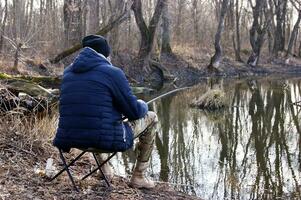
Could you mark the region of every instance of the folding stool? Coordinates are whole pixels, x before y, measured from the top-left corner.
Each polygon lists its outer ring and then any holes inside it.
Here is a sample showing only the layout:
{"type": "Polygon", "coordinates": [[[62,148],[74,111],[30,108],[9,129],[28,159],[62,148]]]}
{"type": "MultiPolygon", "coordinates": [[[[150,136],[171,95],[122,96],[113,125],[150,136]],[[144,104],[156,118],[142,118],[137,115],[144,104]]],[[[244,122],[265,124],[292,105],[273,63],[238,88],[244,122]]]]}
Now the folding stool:
{"type": "Polygon", "coordinates": [[[64,156],[64,153],[62,149],[59,149],[59,151],[60,157],[63,163],[64,168],[58,172],[55,176],[50,179],[50,181],[53,181],[55,179],[65,171],[66,171],[73,185],[74,189],[78,192],[79,192],[78,188],[76,186],[75,182],[71,173],[69,169],[70,166],[74,165],[74,163],[78,160],[86,153],[92,153],[94,160],[96,161],[97,167],[91,171],[91,172],[84,176],[81,180],[83,180],[85,179],[94,173],[99,169],[108,187],[112,187],[111,186],[101,167],[105,164],[112,158],[116,155],[117,152],[111,152],[98,149],[90,148],[86,149],[79,149],[83,151],[71,161],[68,165],[64,156]],[[106,160],[101,163],[97,160],[95,153],[111,153],[111,154],[106,160]]]}

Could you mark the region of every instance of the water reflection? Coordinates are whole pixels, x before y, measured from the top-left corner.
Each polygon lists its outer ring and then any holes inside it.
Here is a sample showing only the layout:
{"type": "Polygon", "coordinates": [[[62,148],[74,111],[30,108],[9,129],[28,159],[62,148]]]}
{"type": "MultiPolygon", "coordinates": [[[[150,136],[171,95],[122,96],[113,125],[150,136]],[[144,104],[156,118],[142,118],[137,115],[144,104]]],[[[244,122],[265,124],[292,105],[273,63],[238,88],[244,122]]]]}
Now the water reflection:
{"type": "Polygon", "coordinates": [[[159,180],[173,183],[184,192],[195,194],[206,199],[272,199],[289,197],[298,199],[300,195],[299,191],[300,183],[300,161],[301,157],[300,136],[300,108],[291,104],[301,99],[301,89],[299,80],[286,81],[270,80],[266,81],[241,82],[234,84],[223,84],[230,101],[230,108],[221,113],[208,113],[189,108],[188,104],[193,98],[198,96],[207,90],[207,86],[198,86],[189,91],[165,98],[155,104],[154,107],[159,116],[161,129],[156,138],[156,148],[152,160],[154,176],[159,180]]]}

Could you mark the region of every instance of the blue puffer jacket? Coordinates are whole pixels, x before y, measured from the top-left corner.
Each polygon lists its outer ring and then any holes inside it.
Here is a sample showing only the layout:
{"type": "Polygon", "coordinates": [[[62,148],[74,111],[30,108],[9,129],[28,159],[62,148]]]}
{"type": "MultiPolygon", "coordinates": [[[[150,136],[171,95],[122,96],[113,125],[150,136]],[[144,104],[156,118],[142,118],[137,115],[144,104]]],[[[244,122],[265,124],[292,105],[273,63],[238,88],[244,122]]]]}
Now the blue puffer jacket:
{"type": "Polygon", "coordinates": [[[122,70],[111,65],[111,63],[102,55],[87,46],[80,53],[73,63],[65,69],[61,87],[60,104],[59,113],[60,111],[59,126],[54,141],[54,145],[66,151],[72,148],[88,148],[90,147],[113,151],[124,151],[132,147],[133,143],[133,134],[131,129],[128,124],[122,122],[122,116],[126,117],[130,120],[135,120],[141,118],[147,113],[148,109],[147,104],[143,101],[138,99],[133,95],[128,82],[122,70]]]}

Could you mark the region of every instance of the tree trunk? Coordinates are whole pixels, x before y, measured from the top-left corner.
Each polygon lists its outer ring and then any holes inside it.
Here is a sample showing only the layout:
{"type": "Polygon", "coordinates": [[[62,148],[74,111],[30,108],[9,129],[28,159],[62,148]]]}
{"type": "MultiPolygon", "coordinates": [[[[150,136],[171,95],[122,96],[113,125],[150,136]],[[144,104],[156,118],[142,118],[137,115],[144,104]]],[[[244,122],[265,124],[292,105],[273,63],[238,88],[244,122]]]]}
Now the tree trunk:
{"type": "Polygon", "coordinates": [[[60,27],[58,26],[57,25],[60,20],[56,11],[58,10],[58,5],[57,0],[54,0],[53,3],[53,10],[51,18],[52,18],[53,35],[52,37],[54,41],[53,40],[53,45],[55,45],[57,47],[61,47],[61,38],[57,39],[57,35],[60,33],[60,27]],[[56,39],[54,39],[55,37],[56,39]]]}
{"type": "Polygon", "coordinates": [[[100,20],[99,15],[99,0],[87,0],[87,5],[88,13],[87,22],[86,35],[93,34],[98,30],[99,30],[99,24],[100,20]]]}
{"type": "Polygon", "coordinates": [[[127,39],[126,43],[127,47],[131,47],[133,44],[133,42],[131,38],[132,38],[132,26],[131,28],[132,24],[132,18],[130,14],[127,21],[128,32],[127,30],[127,39]]]}
{"type": "Polygon", "coordinates": [[[166,4],[165,2],[162,13],[162,40],[161,53],[165,53],[169,54],[173,52],[172,51],[170,43],[170,24],[171,20],[170,20],[169,5],[169,0],[166,0],[166,4]]]}
{"type": "Polygon", "coordinates": [[[299,41],[298,55],[300,58],[301,56],[301,41],[299,41]]]}
{"type": "Polygon", "coordinates": [[[101,1],[100,2],[100,8],[101,22],[102,20],[101,26],[103,26],[108,23],[107,16],[108,18],[108,13],[106,12],[110,9],[107,8],[107,1],[103,1],[105,0],[101,1]]]}
{"type": "Polygon", "coordinates": [[[140,66],[143,70],[144,71],[149,73],[150,71],[150,66],[149,64],[150,56],[153,46],[155,35],[156,30],[159,22],[164,5],[164,3],[165,5],[167,0],[158,0],[155,9],[155,11],[150,21],[149,26],[147,26],[144,20],[142,10],[142,5],[141,0],[134,0],[133,3],[134,1],[132,8],[134,12],[136,22],[139,29],[141,38],[140,42],[140,46],[138,56],[138,66],[140,66]]]}
{"type": "Polygon", "coordinates": [[[0,34],[0,53],[2,53],[4,41],[4,37],[3,36],[5,32],[7,18],[8,12],[8,7],[7,0],[5,0],[5,5],[4,18],[2,22],[0,34]]]}
{"type": "MultiPolygon", "coordinates": [[[[234,30],[237,28],[236,24],[238,18],[238,24],[239,22],[239,15],[235,15],[234,17],[234,11],[236,14],[237,10],[236,8],[235,10],[234,0],[230,0],[230,13],[229,11],[230,16],[231,34],[232,39],[233,47],[235,54],[235,60],[240,62],[242,61],[240,57],[240,47],[237,46],[240,46],[240,40],[239,42],[237,38],[240,36],[237,37],[237,34],[239,34],[239,29],[238,32],[234,30]],[[236,16],[236,21],[235,19],[236,16]]],[[[238,6],[238,0],[236,2],[237,5],[235,6],[238,6]]],[[[239,28],[239,25],[238,26],[239,28]]]]}
{"type": "MultiPolygon", "coordinates": [[[[293,46],[295,46],[295,50],[296,52],[297,44],[297,40],[299,32],[299,27],[301,19],[301,12],[300,8],[301,6],[300,2],[296,2],[292,0],[289,2],[291,2],[293,6],[298,12],[298,17],[293,29],[292,34],[291,32],[290,38],[288,43],[287,52],[287,57],[290,54],[292,54],[293,48],[293,46]]],[[[299,55],[299,52],[298,53],[299,55]]]]}
{"type": "Polygon", "coordinates": [[[240,54],[241,50],[241,46],[240,29],[240,13],[239,0],[236,0],[235,7],[236,7],[235,11],[236,21],[235,25],[236,23],[236,48],[235,55],[236,61],[242,62],[241,56],[240,54]]]}
{"type": "Polygon", "coordinates": [[[222,58],[222,48],[220,43],[224,27],[224,23],[226,14],[227,12],[229,0],[223,0],[221,10],[217,31],[215,36],[215,40],[214,44],[215,48],[215,53],[213,57],[212,57],[209,65],[207,68],[211,71],[218,71],[219,66],[222,58]]]}
{"type": "MultiPolygon", "coordinates": [[[[109,35],[109,39],[112,50],[112,55],[113,55],[118,51],[120,43],[119,40],[120,31],[118,25],[111,30],[111,31],[109,35]]],[[[109,0],[110,4],[109,2],[111,13],[110,20],[108,21],[112,21],[115,18],[118,13],[121,13],[125,6],[125,1],[123,0],[117,0],[110,2],[109,0]]]]}
{"type": "Polygon", "coordinates": [[[196,47],[199,42],[200,42],[199,25],[199,19],[200,19],[198,6],[199,0],[193,0],[192,3],[192,7],[191,9],[193,22],[194,34],[194,42],[196,47]]]}
{"type": "Polygon", "coordinates": [[[81,21],[82,15],[82,1],[80,0],[77,1],[73,0],[64,0],[63,12],[64,14],[64,28],[65,42],[65,46],[69,46],[74,44],[82,38],[82,19],[81,21]]]}
{"type": "Polygon", "coordinates": [[[269,6],[268,12],[266,14],[268,20],[270,21],[268,26],[267,29],[268,45],[269,53],[270,55],[273,54],[273,50],[274,42],[275,35],[274,35],[276,28],[274,17],[275,13],[274,12],[274,0],[268,0],[267,2],[269,6]]]}
{"type": "Polygon", "coordinates": [[[298,45],[297,47],[298,41],[297,37],[298,39],[299,37],[300,29],[298,29],[295,41],[294,42],[294,46],[293,44],[294,50],[291,51],[294,52],[294,55],[297,55],[296,51],[297,52],[298,45]]]}
{"type": "Polygon", "coordinates": [[[175,40],[179,43],[181,43],[182,31],[182,24],[183,12],[183,8],[186,1],[187,0],[177,0],[177,16],[175,30],[175,40]]]}
{"type": "MultiPolygon", "coordinates": [[[[45,8],[45,0],[40,0],[39,3],[40,4],[39,9],[39,20],[37,22],[39,27],[43,27],[44,24],[46,20],[45,17],[45,12],[43,11],[47,10],[45,8]]],[[[44,37],[44,32],[43,28],[40,32],[39,30],[38,37],[40,39],[44,37]]]]}
{"type": "Polygon", "coordinates": [[[284,50],[285,40],[285,20],[287,4],[287,0],[274,0],[276,16],[276,27],[274,35],[275,35],[274,40],[273,54],[276,56],[277,56],[279,51],[283,51],[284,50]]]}
{"type": "Polygon", "coordinates": [[[252,49],[252,52],[247,62],[250,66],[255,67],[257,64],[259,60],[262,44],[263,46],[264,41],[264,37],[266,33],[267,25],[267,21],[260,20],[260,19],[264,18],[262,17],[265,10],[264,11],[265,4],[265,0],[256,0],[256,4],[253,8],[253,22],[252,26],[250,30],[250,41],[252,49]],[[261,24],[259,24],[259,20],[260,21],[261,24]]]}
{"type": "Polygon", "coordinates": [[[12,5],[13,12],[12,15],[13,13],[12,19],[13,17],[12,22],[13,20],[12,25],[13,26],[12,29],[13,40],[16,40],[18,36],[17,33],[17,18],[18,20],[17,13],[17,8],[18,6],[16,0],[13,0],[12,5]]]}
{"type": "Polygon", "coordinates": [[[17,45],[14,57],[14,63],[13,70],[18,71],[18,68],[19,56],[22,45],[22,43],[20,42],[18,42],[17,45]]]}
{"type": "Polygon", "coordinates": [[[26,34],[26,38],[28,36],[31,26],[32,19],[33,7],[33,0],[29,0],[31,1],[27,1],[25,11],[25,28],[23,30],[24,34],[26,34]]]}
{"type": "MultiPolygon", "coordinates": [[[[287,55],[292,54],[292,50],[295,42],[296,41],[298,32],[301,19],[301,10],[298,10],[298,14],[299,12],[297,20],[295,24],[289,40],[287,52],[287,55]]],[[[294,7],[298,9],[296,6],[294,7]]]]}

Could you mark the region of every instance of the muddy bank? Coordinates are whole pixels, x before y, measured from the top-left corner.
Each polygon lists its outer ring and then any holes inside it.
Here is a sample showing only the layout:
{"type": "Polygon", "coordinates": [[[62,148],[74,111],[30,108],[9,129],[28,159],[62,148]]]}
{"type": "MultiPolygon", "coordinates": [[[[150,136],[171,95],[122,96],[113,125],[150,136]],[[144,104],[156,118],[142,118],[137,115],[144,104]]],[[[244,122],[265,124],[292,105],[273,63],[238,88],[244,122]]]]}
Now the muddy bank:
{"type": "MultiPolygon", "coordinates": [[[[207,70],[208,61],[205,58],[201,59],[194,58],[190,59],[174,54],[169,55],[161,55],[160,60],[161,65],[171,74],[171,76],[175,78],[169,80],[165,80],[166,82],[170,82],[177,87],[189,85],[193,85],[201,81],[206,80],[211,77],[237,78],[241,78],[276,75],[274,76],[283,75],[296,75],[301,74],[301,60],[297,58],[293,57],[289,58],[282,58],[270,60],[263,60],[261,64],[256,67],[252,67],[244,63],[234,61],[228,58],[224,58],[221,64],[218,72],[211,72],[207,70]]],[[[131,70],[131,66],[126,64],[125,65],[124,70],[127,71],[131,70]]]]}

